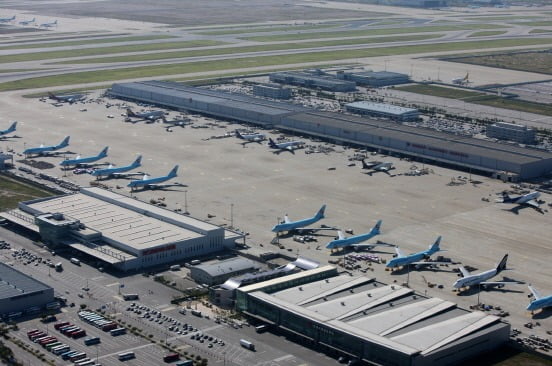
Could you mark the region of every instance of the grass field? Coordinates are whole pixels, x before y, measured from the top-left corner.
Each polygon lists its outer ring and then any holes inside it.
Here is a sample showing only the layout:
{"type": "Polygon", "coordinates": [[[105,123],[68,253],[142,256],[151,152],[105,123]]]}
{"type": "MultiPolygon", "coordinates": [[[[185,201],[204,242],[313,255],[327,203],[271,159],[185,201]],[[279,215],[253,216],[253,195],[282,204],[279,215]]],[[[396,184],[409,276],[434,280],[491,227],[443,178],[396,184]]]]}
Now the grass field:
{"type": "Polygon", "coordinates": [[[475,21],[528,21],[540,19],[544,19],[542,17],[536,16],[520,16],[516,15],[506,16],[488,16],[482,15],[482,16],[466,18],[466,20],[475,21]]]}
{"type": "Polygon", "coordinates": [[[350,37],[373,36],[412,33],[441,32],[460,30],[468,30],[491,29],[504,28],[505,26],[489,24],[470,24],[468,25],[454,25],[432,26],[414,27],[392,28],[364,30],[352,31],[328,32],[307,33],[299,34],[289,34],[265,36],[244,37],[243,39],[247,40],[263,42],[288,41],[325,38],[346,37],[350,37]]]}
{"type": "Polygon", "coordinates": [[[508,31],[478,31],[480,32],[476,32],[469,35],[469,37],[482,37],[500,35],[505,33],[508,31]]]}
{"type": "Polygon", "coordinates": [[[527,22],[519,23],[526,26],[537,26],[535,27],[542,26],[552,26],[552,21],[529,21],[531,22],[527,22]]]}
{"type": "Polygon", "coordinates": [[[212,46],[224,44],[224,42],[209,40],[194,40],[190,41],[168,42],[145,44],[127,45],[103,47],[79,49],[56,51],[37,52],[29,53],[0,56],[0,63],[6,63],[30,61],[76,57],[90,56],[128,52],[154,51],[159,50],[212,46]]]}
{"type": "Polygon", "coordinates": [[[526,71],[548,74],[552,74],[552,53],[548,52],[519,52],[515,53],[502,53],[477,56],[455,57],[447,59],[451,61],[478,65],[489,66],[499,68],[526,71]]]}
{"type": "Polygon", "coordinates": [[[84,39],[92,37],[116,37],[128,35],[128,33],[119,33],[115,34],[111,33],[95,33],[97,34],[85,35],[61,36],[50,34],[42,34],[32,35],[37,38],[17,39],[19,40],[11,39],[3,39],[0,43],[0,50],[3,44],[11,44],[17,42],[19,46],[28,43],[48,41],[64,41],[74,39],[84,39]]]}
{"type": "Polygon", "coordinates": [[[552,32],[552,30],[542,29],[533,29],[528,33],[533,34],[549,33],[552,32]]]}
{"type": "Polygon", "coordinates": [[[342,24],[333,23],[335,24],[306,25],[299,26],[293,25],[286,26],[264,27],[250,27],[246,28],[226,29],[211,31],[204,31],[194,32],[192,33],[203,35],[226,35],[233,34],[256,33],[286,31],[311,30],[332,28],[340,26],[342,24]]]}
{"type": "Polygon", "coordinates": [[[23,183],[9,177],[4,176],[0,176],[0,211],[3,211],[16,208],[19,202],[38,198],[52,196],[54,193],[36,187],[25,183],[23,183]]]}
{"type": "MultiPolygon", "coordinates": [[[[106,43],[126,42],[139,41],[155,40],[162,39],[175,38],[174,36],[166,35],[153,35],[149,36],[139,36],[117,37],[94,39],[83,40],[73,41],[51,42],[47,43],[25,44],[21,43],[17,45],[0,47],[0,50],[25,49],[52,47],[64,47],[84,45],[88,45],[106,43]]],[[[48,39],[43,39],[38,41],[41,42],[45,41],[48,39]]]]}
{"type": "Polygon", "coordinates": [[[421,94],[442,97],[462,100],[468,103],[471,103],[506,109],[552,116],[552,106],[550,105],[515,99],[507,99],[498,96],[458,89],[443,87],[434,85],[419,84],[415,85],[409,85],[401,87],[397,87],[394,89],[421,94]]]}
{"type": "Polygon", "coordinates": [[[376,43],[416,41],[431,39],[443,36],[442,34],[426,34],[424,35],[402,36],[379,37],[373,38],[359,38],[343,40],[329,41],[320,41],[305,43],[289,43],[239,47],[181,51],[143,54],[135,55],[117,56],[75,60],[71,60],[56,62],[53,64],[80,64],[103,63],[126,62],[131,62],[153,60],[159,60],[171,58],[179,58],[242,53],[249,52],[254,52],[286,50],[344,45],[358,45],[376,43]]]}
{"type": "Polygon", "coordinates": [[[540,44],[552,43],[552,39],[514,39],[460,42],[390,47],[381,47],[357,50],[346,50],[319,52],[310,52],[286,55],[250,57],[222,60],[169,64],[83,72],[24,79],[0,84],[0,91],[36,88],[120,80],[125,79],[165,76],[198,72],[215,71],[277,65],[283,66],[291,64],[313,62],[329,62],[341,60],[379,56],[409,54],[490,48],[495,47],[510,47],[540,44]]]}

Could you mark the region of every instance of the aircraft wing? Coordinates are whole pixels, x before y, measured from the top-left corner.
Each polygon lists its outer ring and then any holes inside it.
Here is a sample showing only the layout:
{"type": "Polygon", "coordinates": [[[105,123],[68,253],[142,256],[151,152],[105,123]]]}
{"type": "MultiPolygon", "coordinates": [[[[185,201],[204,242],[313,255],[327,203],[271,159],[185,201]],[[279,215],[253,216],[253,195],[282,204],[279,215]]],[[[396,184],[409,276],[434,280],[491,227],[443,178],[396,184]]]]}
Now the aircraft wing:
{"type": "Polygon", "coordinates": [[[409,264],[414,265],[421,266],[426,265],[431,265],[446,264],[450,264],[450,262],[446,262],[430,261],[423,261],[419,262],[414,262],[409,264]]]}
{"type": "Polygon", "coordinates": [[[529,289],[533,295],[536,301],[537,300],[541,298],[541,297],[540,293],[534,288],[532,286],[528,286],[529,289]]]}
{"type": "Polygon", "coordinates": [[[395,247],[395,250],[398,257],[403,257],[405,256],[401,251],[399,247],[395,247]]]}
{"type": "Polygon", "coordinates": [[[497,281],[495,282],[481,282],[480,285],[493,286],[498,286],[512,284],[516,282],[503,282],[497,281]]]}
{"type": "Polygon", "coordinates": [[[530,200],[524,203],[527,205],[535,208],[540,208],[540,206],[538,202],[534,200],[530,200]]]}
{"type": "Polygon", "coordinates": [[[459,269],[463,277],[466,277],[470,275],[470,272],[467,270],[462,266],[460,266],[459,269]]]}

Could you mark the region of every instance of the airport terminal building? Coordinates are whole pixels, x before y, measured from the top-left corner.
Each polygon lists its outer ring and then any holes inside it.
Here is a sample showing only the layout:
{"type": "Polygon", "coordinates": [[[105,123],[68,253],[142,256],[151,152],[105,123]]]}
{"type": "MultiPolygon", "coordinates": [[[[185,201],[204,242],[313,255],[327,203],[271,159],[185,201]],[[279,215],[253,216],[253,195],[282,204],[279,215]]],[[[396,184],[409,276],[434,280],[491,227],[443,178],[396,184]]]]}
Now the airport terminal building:
{"type": "Polygon", "coordinates": [[[366,361],[375,365],[398,366],[447,365],[456,364],[500,346],[509,340],[510,325],[501,321],[498,317],[481,312],[462,309],[452,302],[440,299],[423,296],[406,287],[383,284],[371,278],[343,273],[339,274],[334,266],[325,266],[255,284],[237,289],[236,307],[243,313],[275,328],[301,343],[328,353],[366,361]]]}
{"type": "Polygon", "coordinates": [[[498,176],[506,173],[514,179],[530,179],[552,172],[552,153],[457,135],[428,129],[406,126],[389,121],[330,112],[324,112],[294,104],[265,100],[241,94],[192,87],[174,82],[147,81],[115,84],[109,92],[113,97],[154,104],[172,109],[192,111],[224,119],[246,122],[269,128],[276,128],[299,134],[306,134],[337,143],[351,144],[377,150],[383,153],[390,153],[409,157],[429,163],[434,162],[473,171],[475,173],[498,176]]]}
{"type": "Polygon", "coordinates": [[[20,203],[18,209],[2,213],[3,218],[39,233],[43,241],[53,247],[60,246],[67,246],[92,257],[98,262],[110,265],[122,271],[134,270],[191,259],[234,247],[237,239],[244,238],[243,234],[219,227],[210,223],[142,202],[133,198],[98,188],[84,188],[78,193],[38,199],[20,203]]]}

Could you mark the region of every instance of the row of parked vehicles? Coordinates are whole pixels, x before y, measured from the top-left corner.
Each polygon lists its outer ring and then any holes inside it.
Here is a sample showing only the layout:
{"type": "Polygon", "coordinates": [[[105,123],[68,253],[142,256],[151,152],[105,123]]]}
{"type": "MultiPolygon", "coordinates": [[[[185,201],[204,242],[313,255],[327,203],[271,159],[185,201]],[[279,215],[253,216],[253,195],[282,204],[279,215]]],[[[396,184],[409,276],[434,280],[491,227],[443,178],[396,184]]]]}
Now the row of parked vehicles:
{"type": "Polygon", "coordinates": [[[100,329],[105,332],[109,332],[111,336],[116,336],[126,334],[126,328],[120,327],[118,323],[108,319],[103,316],[93,312],[87,311],[79,311],[78,315],[80,319],[100,329]]]}
{"type": "MultiPolygon", "coordinates": [[[[74,350],[69,346],[60,341],[56,337],[38,329],[33,329],[27,332],[27,335],[30,340],[40,345],[48,351],[55,355],[59,356],[64,360],[73,362],[75,366],[99,366],[87,356],[85,352],[74,350]]],[[[55,324],[57,330],[64,330],[70,324],[62,325],[55,324]]]]}

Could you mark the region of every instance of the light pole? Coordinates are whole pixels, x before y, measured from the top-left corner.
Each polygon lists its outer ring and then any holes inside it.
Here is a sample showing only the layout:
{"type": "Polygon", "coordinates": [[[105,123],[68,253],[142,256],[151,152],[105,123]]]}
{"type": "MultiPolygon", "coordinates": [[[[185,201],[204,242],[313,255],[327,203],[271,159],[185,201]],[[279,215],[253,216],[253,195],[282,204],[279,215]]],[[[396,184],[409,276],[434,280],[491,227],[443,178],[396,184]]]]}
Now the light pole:
{"type": "Polygon", "coordinates": [[[230,209],[231,209],[230,214],[230,220],[231,220],[230,224],[230,228],[232,229],[234,228],[233,213],[233,208],[234,204],[232,203],[231,202],[230,209]]]}

